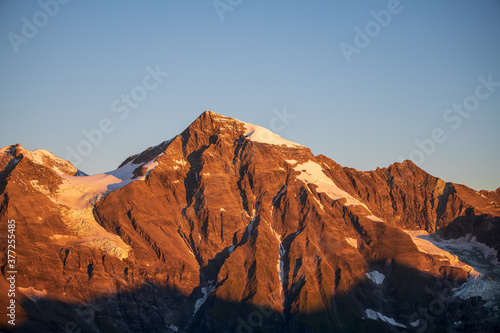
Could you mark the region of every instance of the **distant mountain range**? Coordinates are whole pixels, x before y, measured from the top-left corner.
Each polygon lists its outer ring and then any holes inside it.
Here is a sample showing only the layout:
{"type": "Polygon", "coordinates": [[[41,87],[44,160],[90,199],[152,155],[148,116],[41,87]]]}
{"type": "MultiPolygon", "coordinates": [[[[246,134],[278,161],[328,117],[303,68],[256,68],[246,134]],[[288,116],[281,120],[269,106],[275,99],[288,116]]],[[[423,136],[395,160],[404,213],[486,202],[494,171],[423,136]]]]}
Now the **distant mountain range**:
{"type": "Polygon", "coordinates": [[[1,328],[21,332],[496,332],[500,331],[500,191],[478,191],[433,177],[409,161],[365,172],[341,166],[324,155],[314,156],[308,148],[286,140],[264,128],[206,111],[179,135],[126,159],[115,171],[87,176],[70,163],[44,150],[28,151],[18,144],[0,149],[0,231],[2,251],[0,288],[1,328]],[[15,220],[16,258],[16,327],[8,323],[9,290],[8,221],[15,220]]]}

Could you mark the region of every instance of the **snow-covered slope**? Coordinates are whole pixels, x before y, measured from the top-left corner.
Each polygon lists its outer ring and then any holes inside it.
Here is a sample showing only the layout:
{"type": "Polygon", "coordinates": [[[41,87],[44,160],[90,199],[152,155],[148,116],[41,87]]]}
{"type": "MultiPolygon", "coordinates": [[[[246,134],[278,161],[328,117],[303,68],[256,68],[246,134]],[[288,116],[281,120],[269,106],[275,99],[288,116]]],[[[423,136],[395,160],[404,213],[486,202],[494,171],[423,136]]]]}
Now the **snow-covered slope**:
{"type": "Polygon", "coordinates": [[[455,295],[465,299],[478,296],[492,304],[492,300],[500,300],[500,264],[496,255],[496,251],[484,244],[476,241],[475,237],[471,235],[457,239],[453,239],[445,240],[436,235],[430,235],[424,231],[405,231],[411,236],[413,241],[420,251],[426,253],[443,257],[441,260],[446,261],[452,266],[461,268],[468,272],[469,278],[465,284],[455,290],[455,295]]]}
{"type": "Polygon", "coordinates": [[[304,147],[298,144],[282,138],[282,137],[275,133],[261,126],[255,125],[248,123],[244,123],[245,129],[245,134],[244,132],[245,137],[251,141],[269,144],[276,145],[281,145],[292,148],[299,147],[304,147]]]}
{"type": "Polygon", "coordinates": [[[62,245],[67,244],[95,247],[121,259],[127,258],[131,249],[118,235],[107,232],[95,219],[93,212],[93,208],[96,202],[111,192],[127,185],[134,181],[142,181],[159,164],[156,160],[161,154],[149,162],[138,164],[128,163],[110,172],[87,176],[74,176],[68,175],[68,169],[70,174],[74,174],[72,167],[69,163],[58,158],[46,150],[38,150],[31,152],[26,150],[22,153],[28,158],[41,165],[48,166],[58,174],[62,181],[55,193],[49,191],[44,185],[40,185],[38,181],[30,181],[31,187],[44,194],[57,205],[64,222],[73,235],[56,234],[52,236],[53,240],[62,245]],[[140,176],[136,171],[137,169],[143,169],[140,176]]]}

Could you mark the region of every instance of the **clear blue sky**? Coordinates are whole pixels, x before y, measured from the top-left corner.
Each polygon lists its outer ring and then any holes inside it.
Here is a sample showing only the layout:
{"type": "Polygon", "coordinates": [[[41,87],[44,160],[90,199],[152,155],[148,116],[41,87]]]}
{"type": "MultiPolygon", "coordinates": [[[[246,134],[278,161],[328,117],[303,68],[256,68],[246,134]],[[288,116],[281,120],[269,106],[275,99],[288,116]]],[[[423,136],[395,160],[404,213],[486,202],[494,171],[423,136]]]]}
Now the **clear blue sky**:
{"type": "Polygon", "coordinates": [[[490,0],[477,2],[460,0],[432,1],[379,1],[219,1],[219,14],[212,1],[90,1],[74,0],[55,8],[52,0],[41,0],[51,15],[45,13],[38,1],[0,1],[0,147],[18,143],[31,150],[44,148],[66,159],[68,146],[75,149],[85,137],[81,131],[98,128],[102,119],[109,119],[114,130],[107,134],[77,166],[88,174],[112,170],[128,156],[176,135],[206,109],[276,130],[283,137],[310,147],[315,154],[324,154],[341,164],[363,170],[385,167],[412,154],[426,171],[447,181],[462,183],[476,189],[494,190],[500,186],[500,86],[478,87],[479,98],[475,98],[480,76],[500,83],[500,1],[490,0]],[[157,84],[150,78],[145,79],[150,90],[144,90],[143,79],[157,67],[170,75],[157,84]],[[274,120],[276,110],[284,111],[296,117],[285,123],[274,120]],[[128,108],[121,96],[133,92],[140,102],[128,108]],[[340,45],[358,47],[348,62],[340,45]],[[463,116],[449,108],[465,102],[470,106],[463,116]],[[381,15],[381,25],[370,12],[389,11],[391,18],[381,15]],[[356,35],[355,27],[371,36],[369,43],[356,35]],[[442,129],[437,141],[430,145],[432,131],[442,129]],[[423,149],[418,147],[415,140],[428,143],[423,149]],[[36,33],[29,26],[36,23],[39,27],[36,33]],[[423,158],[425,148],[431,153],[423,158]],[[124,108],[130,111],[125,118],[124,108]]]}

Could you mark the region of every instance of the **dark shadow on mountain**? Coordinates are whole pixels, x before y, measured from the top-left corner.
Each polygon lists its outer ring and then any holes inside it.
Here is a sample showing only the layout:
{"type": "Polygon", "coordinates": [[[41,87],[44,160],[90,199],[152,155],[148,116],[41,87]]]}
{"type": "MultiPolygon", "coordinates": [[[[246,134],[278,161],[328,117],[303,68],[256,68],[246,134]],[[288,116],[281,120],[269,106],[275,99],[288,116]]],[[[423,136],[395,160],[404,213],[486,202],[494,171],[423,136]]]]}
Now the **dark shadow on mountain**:
{"type": "Polygon", "coordinates": [[[469,208],[465,211],[465,215],[456,218],[444,228],[438,230],[436,234],[445,239],[454,239],[464,237],[468,235],[472,235],[475,236],[477,241],[485,244],[495,249],[497,253],[497,257],[500,258],[500,217],[487,214],[476,214],[473,208],[469,208]]]}
{"type": "Polygon", "coordinates": [[[292,299],[286,314],[258,306],[250,301],[245,303],[231,302],[211,295],[205,301],[197,297],[184,295],[177,290],[149,283],[137,289],[99,297],[86,304],[81,304],[41,298],[35,301],[28,299],[21,302],[28,318],[11,332],[135,332],[274,332],[470,332],[500,332],[499,315],[479,297],[463,300],[452,296],[456,284],[448,280],[434,278],[424,272],[391,263],[373,263],[371,269],[381,271],[386,277],[381,285],[367,279],[354,286],[346,294],[337,294],[326,302],[323,308],[307,312],[298,308],[297,299],[292,299]]]}
{"type": "Polygon", "coordinates": [[[18,162],[24,157],[22,153],[17,157],[15,157],[11,159],[5,168],[1,171],[0,172],[0,193],[4,193],[5,189],[5,187],[7,184],[7,179],[10,174],[14,169],[18,162]]]}

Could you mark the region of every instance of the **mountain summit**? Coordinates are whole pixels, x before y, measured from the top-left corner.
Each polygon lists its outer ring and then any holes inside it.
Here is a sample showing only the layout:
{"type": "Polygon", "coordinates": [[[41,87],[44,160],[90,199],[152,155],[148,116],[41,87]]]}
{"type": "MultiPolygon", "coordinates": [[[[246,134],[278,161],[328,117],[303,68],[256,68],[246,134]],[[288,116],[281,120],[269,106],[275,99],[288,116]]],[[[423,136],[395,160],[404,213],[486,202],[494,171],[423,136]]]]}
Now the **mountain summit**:
{"type": "MultiPolygon", "coordinates": [[[[308,148],[289,141],[264,128],[206,111],[179,135],[127,158],[115,171],[89,176],[83,175],[70,164],[45,151],[29,152],[18,145],[0,149],[0,205],[1,227],[7,229],[7,220],[16,220],[16,240],[19,331],[212,332],[350,332],[498,330],[500,267],[497,259],[500,248],[500,192],[477,191],[433,177],[409,161],[366,172],[340,166],[325,156],[314,156],[308,148]]],[[[8,283],[1,281],[0,306],[6,310],[8,283]]],[[[6,255],[1,258],[2,272],[6,279],[8,259],[6,255]]]]}

